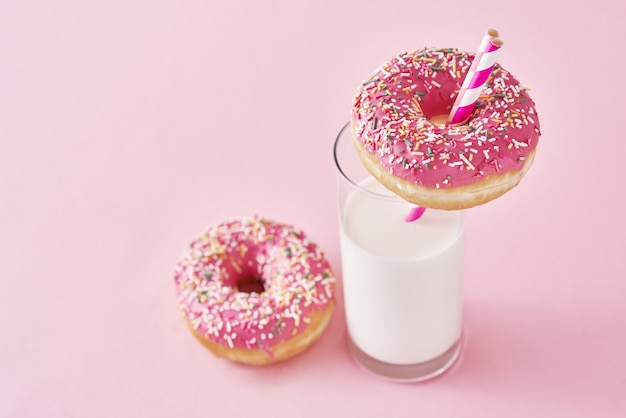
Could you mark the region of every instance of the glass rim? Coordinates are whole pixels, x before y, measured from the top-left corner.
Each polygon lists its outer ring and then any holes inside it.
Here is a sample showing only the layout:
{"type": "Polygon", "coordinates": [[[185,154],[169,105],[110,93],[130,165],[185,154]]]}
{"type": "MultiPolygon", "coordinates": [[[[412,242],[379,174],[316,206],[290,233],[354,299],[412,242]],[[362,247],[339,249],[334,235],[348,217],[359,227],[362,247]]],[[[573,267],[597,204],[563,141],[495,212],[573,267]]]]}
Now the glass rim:
{"type": "MultiPolygon", "coordinates": [[[[347,129],[350,127],[351,123],[347,122],[341,129],[336,137],[333,149],[333,155],[336,168],[342,178],[353,188],[360,192],[378,199],[381,199],[393,201],[403,201],[404,199],[387,189],[390,194],[381,194],[364,188],[350,178],[340,164],[338,156],[338,144],[347,129]]],[[[378,181],[374,177],[371,177],[378,181]]]]}

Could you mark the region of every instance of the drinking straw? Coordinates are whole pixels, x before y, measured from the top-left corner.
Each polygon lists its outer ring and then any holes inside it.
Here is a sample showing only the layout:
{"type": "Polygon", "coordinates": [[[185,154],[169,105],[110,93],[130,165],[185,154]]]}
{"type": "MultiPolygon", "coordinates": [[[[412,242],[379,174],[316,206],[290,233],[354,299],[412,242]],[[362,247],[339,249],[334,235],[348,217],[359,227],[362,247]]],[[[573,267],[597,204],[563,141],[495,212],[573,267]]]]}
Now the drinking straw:
{"type": "MultiPolygon", "coordinates": [[[[456,126],[461,125],[466,122],[474,108],[477,100],[486,82],[489,77],[499,55],[502,42],[498,37],[499,35],[498,31],[494,29],[489,29],[487,33],[483,38],[468,72],[464,80],[461,88],[450,113],[447,124],[451,126],[456,126]]],[[[427,208],[415,206],[410,210],[405,219],[407,223],[417,221],[424,213],[427,208]]]]}
{"type": "Polygon", "coordinates": [[[411,209],[404,220],[407,222],[413,222],[420,218],[424,213],[426,209],[425,207],[416,206],[412,208],[411,209]]]}
{"type": "Polygon", "coordinates": [[[483,38],[468,72],[453,106],[448,119],[448,125],[457,126],[464,124],[467,120],[472,112],[486,82],[489,77],[499,55],[502,42],[498,37],[498,32],[491,28],[483,38]]]}

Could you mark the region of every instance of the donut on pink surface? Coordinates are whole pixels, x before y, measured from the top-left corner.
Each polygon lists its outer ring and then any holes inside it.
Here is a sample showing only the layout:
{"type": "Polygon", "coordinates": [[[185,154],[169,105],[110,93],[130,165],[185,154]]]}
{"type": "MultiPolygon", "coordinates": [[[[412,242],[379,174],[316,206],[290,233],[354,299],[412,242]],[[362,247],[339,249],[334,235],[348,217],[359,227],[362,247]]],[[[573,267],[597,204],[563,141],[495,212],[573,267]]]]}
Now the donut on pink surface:
{"type": "Polygon", "coordinates": [[[259,217],[231,219],[214,225],[192,242],[178,262],[175,271],[175,281],[180,309],[187,324],[195,336],[217,356],[248,364],[271,364],[290,358],[307,348],[321,335],[329,321],[334,308],[335,278],[327,261],[315,243],[311,242],[302,231],[292,226],[259,217]]]}

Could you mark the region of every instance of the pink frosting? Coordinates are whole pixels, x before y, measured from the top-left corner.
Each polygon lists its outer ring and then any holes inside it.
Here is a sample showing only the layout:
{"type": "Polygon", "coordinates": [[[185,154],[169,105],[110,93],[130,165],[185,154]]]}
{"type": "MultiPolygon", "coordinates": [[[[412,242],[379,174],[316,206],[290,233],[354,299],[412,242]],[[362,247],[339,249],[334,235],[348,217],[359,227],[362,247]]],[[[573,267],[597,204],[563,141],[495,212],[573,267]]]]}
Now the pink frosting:
{"type": "Polygon", "coordinates": [[[536,148],[540,133],[539,123],[534,103],[525,90],[512,75],[497,63],[467,124],[456,127],[442,127],[430,122],[430,118],[449,114],[456,97],[473,59],[473,55],[456,49],[423,48],[419,50],[398,55],[382,66],[365,80],[354,99],[352,117],[356,135],[367,150],[376,156],[381,166],[394,175],[420,186],[430,188],[447,188],[472,184],[488,175],[521,169],[527,156],[536,148]]]}
{"type": "Polygon", "coordinates": [[[310,322],[309,314],[313,311],[325,308],[334,297],[335,279],[328,263],[319,249],[303,232],[292,226],[257,217],[230,220],[213,226],[192,242],[177,264],[175,271],[175,281],[180,308],[195,330],[214,342],[232,348],[263,349],[272,357],[272,347],[302,332],[310,322]],[[237,291],[237,281],[251,277],[261,278],[265,289],[261,293],[237,291]]]}

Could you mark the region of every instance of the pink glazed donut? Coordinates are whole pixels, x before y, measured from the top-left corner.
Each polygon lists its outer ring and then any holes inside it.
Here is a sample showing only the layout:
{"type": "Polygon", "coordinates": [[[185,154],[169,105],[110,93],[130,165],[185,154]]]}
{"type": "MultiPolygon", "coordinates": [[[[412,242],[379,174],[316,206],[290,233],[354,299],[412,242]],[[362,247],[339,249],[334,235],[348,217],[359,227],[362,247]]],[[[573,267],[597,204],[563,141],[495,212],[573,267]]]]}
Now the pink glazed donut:
{"type": "Polygon", "coordinates": [[[303,232],[289,225],[258,217],[251,217],[231,220],[216,224],[192,242],[178,262],[175,271],[175,281],[179,304],[183,316],[192,333],[216,356],[243,363],[261,365],[279,362],[300,353],[316,341],[327,326],[334,308],[335,278],[322,252],[303,232]]]}
{"type": "Polygon", "coordinates": [[[445,122],[472,62],[474,55],[456,49],[425,48],[395,56],[366,79],[355,96],[352,109],[351,126],[355,147],[365,167],[383,185],[406,200],[420,206],[441,209],[463,209],[482,204],[499,197],[517,185],[532,163],[540,134],[539,123],[534,104],[527,92],[511,74],[496,63],[489,79],[467,123],[456,127],[446,126],[445,122]]]}

